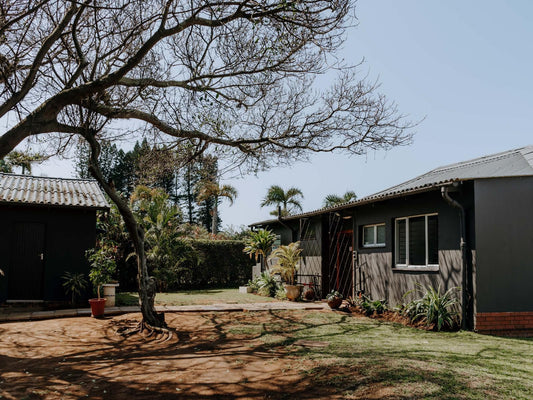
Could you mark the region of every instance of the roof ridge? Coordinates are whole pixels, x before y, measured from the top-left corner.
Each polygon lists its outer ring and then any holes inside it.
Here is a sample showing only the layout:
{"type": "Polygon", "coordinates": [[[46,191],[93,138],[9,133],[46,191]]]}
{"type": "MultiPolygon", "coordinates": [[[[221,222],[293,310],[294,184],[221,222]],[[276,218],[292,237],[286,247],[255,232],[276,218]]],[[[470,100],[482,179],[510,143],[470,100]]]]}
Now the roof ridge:
{"type": "Polygon", "coordinates": [[[54,177],[42,176],[30,175],[22,174],[10,173],[0,172],[0,175],[12,176],[20,178],[33,179],[48,179],[53,180],[74,181],[96,182],[97,182],[96,179],[92,178],[74,178],[54,177]]]}

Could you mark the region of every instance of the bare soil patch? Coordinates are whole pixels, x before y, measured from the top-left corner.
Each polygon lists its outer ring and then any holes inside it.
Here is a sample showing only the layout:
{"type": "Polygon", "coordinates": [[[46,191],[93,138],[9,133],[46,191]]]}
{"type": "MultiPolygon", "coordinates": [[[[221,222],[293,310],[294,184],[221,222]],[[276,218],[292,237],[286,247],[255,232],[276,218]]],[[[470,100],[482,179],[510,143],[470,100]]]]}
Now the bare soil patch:
{"type": "Polygon", "coordinates": [[[244,323],[242,329],[225,329],[226,325],[239,326],[239,320],[246,322],[259,319],[267,321],[277,317],[267,312],[256,313],[208,313],[204,314],[178,313],[165,315],[169,326],[176,328],[176,333],[170,341],[164,342],[138,335],[123,337],[117,334],[117,330],[140,319],[140,315],[132,314],[99,320],[91,318],[74,318],[0,324],[0,394],[3,399],[76,399],[82,398],[101,399],[231,399],[333,398],[330,388],[315,387],[312,377],[301,373],[314,367],[313,362],[290,355],[290,350],[284,347],[267,347],[260,339],[261,331],[250,331],[244,323]]]}

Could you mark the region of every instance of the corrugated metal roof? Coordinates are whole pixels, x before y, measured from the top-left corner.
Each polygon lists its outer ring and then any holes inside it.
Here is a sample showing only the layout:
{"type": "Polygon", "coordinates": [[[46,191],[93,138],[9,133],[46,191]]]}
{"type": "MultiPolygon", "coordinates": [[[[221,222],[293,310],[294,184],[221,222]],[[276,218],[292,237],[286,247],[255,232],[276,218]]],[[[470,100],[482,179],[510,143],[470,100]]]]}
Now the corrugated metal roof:
{"type": "Polygon", "coordinates": [[[40,177],[21,175],[0,173],[0,203],[11,203],[74,207],[103,209],[110,207],[101,189],[95,180],[40,177]]]}
{"type": "MultiPolygon", "coordinates": [[[[417,177],[384,190],[354,201],[328,208],[324,208],[283,218],[283,220],[289,220],[318,215],[327,212],[340,210],[355,206],[396,197],[406,194],[412,194],[425,191],[455,182],[480,179],[527,176],[533,176],[533,146],[527,146],[517,149],[511,150],[466,161],[439,167],[417,177]]],[[[263,225],[275,223],[277,219],[266,220],[250,225],[263,225]]]]}

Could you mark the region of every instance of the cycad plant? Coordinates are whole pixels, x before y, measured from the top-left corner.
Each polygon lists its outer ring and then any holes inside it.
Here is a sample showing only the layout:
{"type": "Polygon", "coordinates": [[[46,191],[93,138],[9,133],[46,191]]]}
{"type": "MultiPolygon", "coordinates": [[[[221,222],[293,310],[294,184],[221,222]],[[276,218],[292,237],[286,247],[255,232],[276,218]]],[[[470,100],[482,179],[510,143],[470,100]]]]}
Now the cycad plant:
{"type": "Polygon", "coordinates": [[[301,255],[302,250],[299,246],[299,242],[294,242],[287,245],[282,245],[272,252],[269,258],[276,260],[276,264],[273,265],[270,270],[273,273],[280,273],[282,280],[289,285],[294,285],[295,274],[299,267],[300,253],[301,255]]]}

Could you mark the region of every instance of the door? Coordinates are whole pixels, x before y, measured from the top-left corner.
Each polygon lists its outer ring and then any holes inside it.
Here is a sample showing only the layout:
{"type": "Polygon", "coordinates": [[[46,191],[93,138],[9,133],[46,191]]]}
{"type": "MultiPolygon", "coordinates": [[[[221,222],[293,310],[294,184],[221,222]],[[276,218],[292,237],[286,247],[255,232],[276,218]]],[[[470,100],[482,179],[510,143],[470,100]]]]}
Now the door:
{"type": "Polygon", "coordinates": [[[337,238],[335,259],[335,263],[334,280],[335,278],[334,288],[338,291],[346,298],[354,295],[353,290],[353,257],[352,253],[353,245],[353,231],[342,231],[338,233],[337,238]]]}
{"type": "Polygon", "coordinates": [[[41,223],[25,223],[15,223],[13,229],[11,252],[11,260],[8,281],[8,300],[43,300],[44,258],[44,249],[45,225],[41,223]]]}

